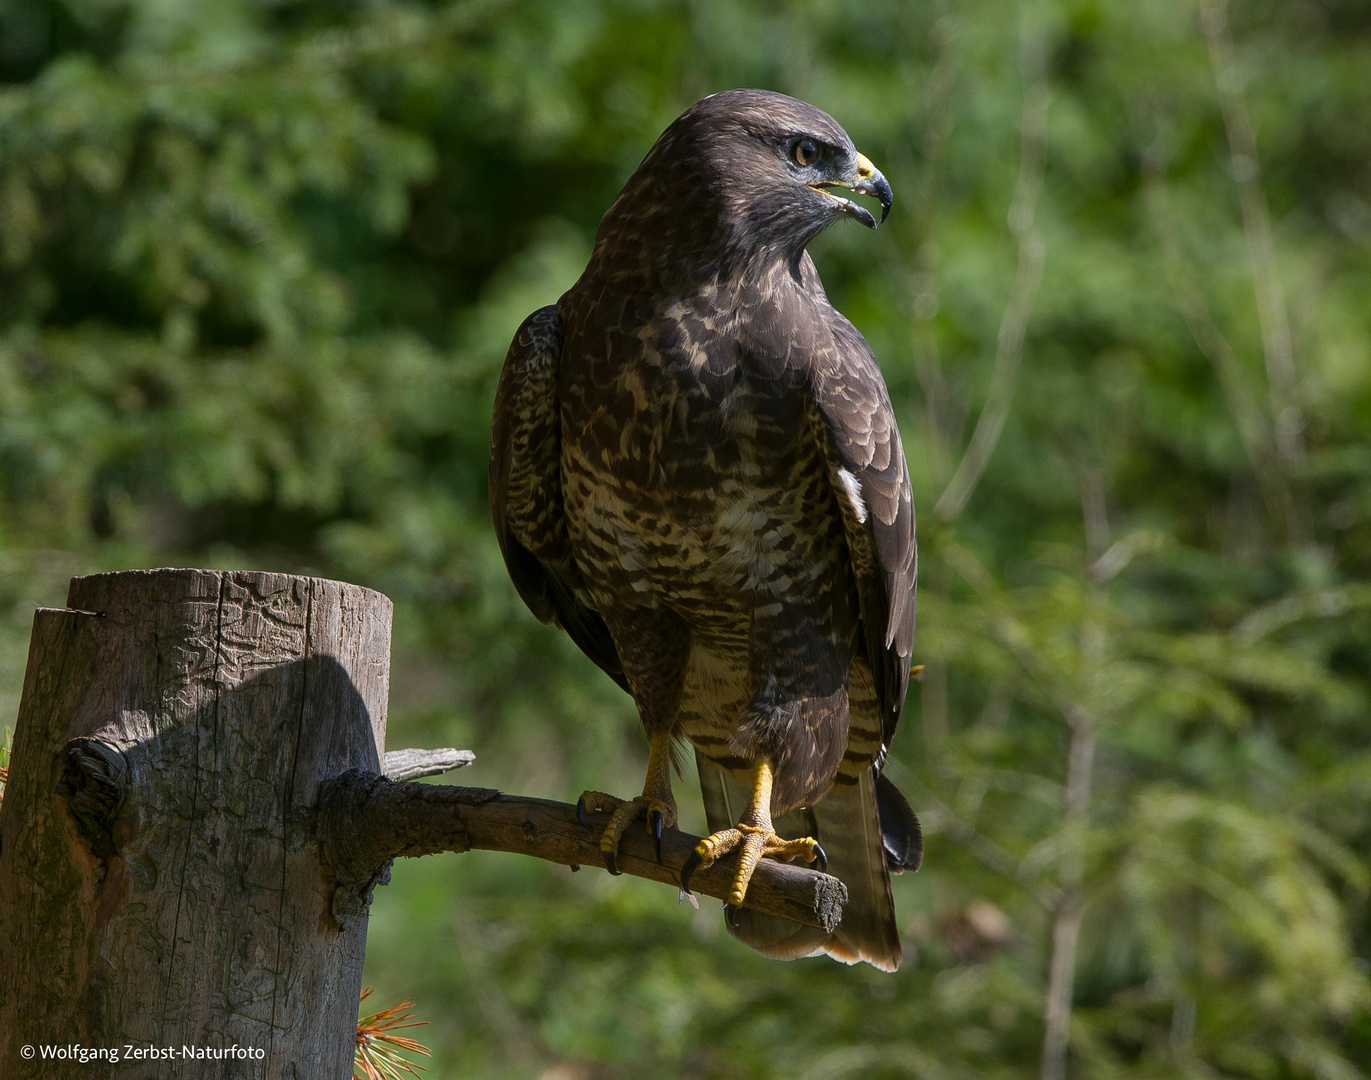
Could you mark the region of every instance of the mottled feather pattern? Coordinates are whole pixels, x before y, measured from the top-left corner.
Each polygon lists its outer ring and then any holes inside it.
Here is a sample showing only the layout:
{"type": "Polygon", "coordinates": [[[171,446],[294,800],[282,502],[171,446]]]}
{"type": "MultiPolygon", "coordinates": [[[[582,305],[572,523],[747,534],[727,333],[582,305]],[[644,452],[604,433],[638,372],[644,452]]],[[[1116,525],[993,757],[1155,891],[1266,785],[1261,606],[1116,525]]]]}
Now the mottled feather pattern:
{"type": "Polygon", "coordinates": [[[493,417],[489,481],[492,518],[505,562],[520,596],[542,622],[554,622],[568,632],[577,645],[624,689],[628,687],[616,646],[599,613],[588,601],[568,540],[561,488],[560,416],[555,393],[562,348],[561,321],[553,305],[532,313],[520,327],[508,352],[497,390],[493,417]]]}
{"type": "MultiPolygon", "coordinates": [[[[842,934],[794,935],[794,924],[758,922],[740,937],[770,955],[796,955],[799,948],[890,967],[900,962],[883,849],[875,791],[908,685],[914,613],[914,521],[907,467],[881,371],[862,336],[829,303],[804,244],[834,220],[834,199],[796,193],[781,156],[788,131],[805,130],[856,156],[846,135],[831,118],[802,102],[761,91],[733,91],[700,101],[665,132],[603,218],[586,272],[557,304],[533,314],[515,336],[497,394],[491,473],[492,512],[511,576],[536,615],[556,621],[633,695],[646,730],[692,741],[706,766],[732,785],[745,784],[758,756],[773,764],[772,809],[818,823],[847,850],[837,858],[852,897],[842,934]]],[[[718,807],[717,793],[703,777],[707,804],[718,807]]]]}
{"type": "MultiPolygon", "coordinates": [[[[740,772],[761,752],[776,764],[775,802],[779,809],[816,800],[832,781],[847,740],[846,675],[855,651],[860,618],[839,496],[831,483],[825,443],[806,417],[812,406],[805,390],[808,357],[815,353],[802,339],[781,354],[756,335],[755,325],[795,325],[800,316],[820,311],[785,267],[751,288],[727,293],[710,286],[693,296],[673,296],[641,326],[621,323],[623,309],[598,302],[611,289],[587,287],[596,303],[585,305],[574,291],[559,303],[566,327],[566,359],[561,374],[564,491],[571,544],[596,607],[664,608],[684,618],[695,646],[719,662],[699,666],[744,671],[747,678],[701,688],[710,696],[697,702],[690,678],[673,733],[729,738],[727,753],[705,751],[740,772]]],[[[823,343],[832,340],[822,323],[813,324],[823,343]]]]}
{"type": "Polygon", "coordinates": [[[866,510],[864,517],[846,503],[845,527],[861,601],[867,656],[877,660],[873,664],[885,748],[893,736],[907,694],[914,628],[917,567],[914,512],[907,465],[885,385],[868,343],[841,314],[830,308],[829,324],[834,330],[834,356],[828,358],[822,376],[816,380],[815,407],[827,435],[834,486],[843,487],[839,470],[854,475],[866,510]]]}

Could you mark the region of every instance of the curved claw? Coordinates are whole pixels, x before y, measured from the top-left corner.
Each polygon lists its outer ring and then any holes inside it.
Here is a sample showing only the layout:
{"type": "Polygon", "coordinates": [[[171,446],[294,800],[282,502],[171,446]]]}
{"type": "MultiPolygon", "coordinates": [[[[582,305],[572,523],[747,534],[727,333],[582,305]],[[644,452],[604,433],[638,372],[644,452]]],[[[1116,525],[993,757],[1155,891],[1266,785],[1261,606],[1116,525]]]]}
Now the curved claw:
{"type": "Polygon", "coordinates": [[[681,889],[686,893],[690,892],[689,884],[692,874],[701,864],[702,858],[698,851],[692,850],[681,869],[680,880],[681,889]]]}
{"type": "Polygon", "coordinates": [[[585,812],[585,800],[583,795],[577,802],[575,809],[577,818],[582,827],[589,829],[589,824],[585,812]]]}
{"type": "Polygon", "coordinates": [[[815,841],[813,848],[813,861],[818,872],[822,873],[826,872],[828,861],[826,854],[821,846],[815,841]]]}
{"type": "Polygon", "coordinates": [[[649,812],[648,819],[649,827],[653,837],[656,862],[661,863],[661,848],[664,825],[664,817],[660,810],[654,809],[649,812]]]}
{"type": "Polygon", "coordinates": [[[734,929],[739,929],[739,924],[736,917],[738,910],[737,906],[726,902],[723,906],[724,917],[727,925],[734,929]]]}
{"type": "Polygon", "coordinates": [[[616,876],[621,876],[622,872],[617,869],[616,854],[612,851],[602,851],[603,860],[605,867],[610,874],[616,876]]]}

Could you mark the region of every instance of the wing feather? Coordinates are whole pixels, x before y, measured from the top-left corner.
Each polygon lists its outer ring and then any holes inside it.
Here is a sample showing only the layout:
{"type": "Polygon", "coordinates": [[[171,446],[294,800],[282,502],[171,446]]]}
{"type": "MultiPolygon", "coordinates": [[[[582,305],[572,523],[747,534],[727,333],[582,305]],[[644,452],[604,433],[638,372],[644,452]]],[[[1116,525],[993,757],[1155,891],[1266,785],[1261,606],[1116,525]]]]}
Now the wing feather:
{"type": "Polygon", "coordinates": [[[914,629],[917,564],[914,511],[908,470],[888,392],[871,348],[858,331],[837,311],[829,308],[832,349],[820,349],[810,365],[810,388],[835,496],[842,510],[866,647],[880,710],[883,751],[889,746],[907,696],[914,629]]]}
{"type": "Polygon", "coordinates": [[[563,338],[561,321],[555,305],[538,309],[523,322],[512,341],[500,376],[493,413],[489,481],[492,519],[505,563],[520,596],[540,621],[561,626],[583,652],[624,689],[628,690],[618,651],[600,614],[590,604],[571,552],[562,497],[560,458],[560,411],[557,398],[557,381],[563,338]]]}

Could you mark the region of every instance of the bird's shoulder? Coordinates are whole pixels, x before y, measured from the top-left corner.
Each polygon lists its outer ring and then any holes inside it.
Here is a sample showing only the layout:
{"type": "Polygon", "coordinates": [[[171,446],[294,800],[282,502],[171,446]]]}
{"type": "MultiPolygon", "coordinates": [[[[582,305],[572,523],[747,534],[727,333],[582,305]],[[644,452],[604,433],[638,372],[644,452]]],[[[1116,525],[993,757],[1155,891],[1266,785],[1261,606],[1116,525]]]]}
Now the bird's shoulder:
{"type": "Polygon", "coordinates": [[[788,376],[788,380],[821,394],[845,374],[857,376],[864,385],[873,380],[883,386],[880,370],[871,347],[857,328],[830,302],[808,253],[794,266],[779,266],[773,273],[743,285],[737,302],[742,314],[738,324],[742,347],[755,366],[788,376]]]}
{"type": "MultiPolygon", "coordinates": [[[[687,289],[659,290],[635,275],[610,273],[605,267],[592,267],[556,304],[566,331],[564,378],[607,387],[625,382],[637,385],[655,369],[671,387],[697,389],[710,398],[729,393],[739,378],[774,391],[803,397],[855,378],[863,387],[882,384],[879,368],[863,336],[829,301],[807,252],[795,265],[779,264],[730,280],[706,280],[687,289]]],[[[862,394],[863,402],[877,409],[879,393],[862,394]]]]}

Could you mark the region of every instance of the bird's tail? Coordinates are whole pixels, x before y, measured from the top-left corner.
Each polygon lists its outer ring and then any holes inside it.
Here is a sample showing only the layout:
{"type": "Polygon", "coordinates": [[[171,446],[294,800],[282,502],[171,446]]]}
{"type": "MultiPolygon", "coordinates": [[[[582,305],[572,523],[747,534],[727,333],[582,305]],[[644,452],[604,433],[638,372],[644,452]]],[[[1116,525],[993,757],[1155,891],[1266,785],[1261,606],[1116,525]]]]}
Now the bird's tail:
{"type": "MultiPolygon", "coordinates": [[[[785,838],[812,836],[821,843],[828,857],[828,873],[838,877],[847,888],[848,898],[840,925],[831,933],[790,920],[744,908],[733,912],[728,932],[753,949],[773,959],[790,959],[825,954],[850,965],[863,960],[886,972],[898,969],[902,957],[889,879],[890,870],[917,869],[923,848],[917,820],[894,786],[868,768],[855,786],[836,787],[815,805],[782,815],[773,822],[778,833],[785,838]]],[[[734,826],[747,803],[748,792],[697,753],[697,761],[710,832],[734,826]]]]}

